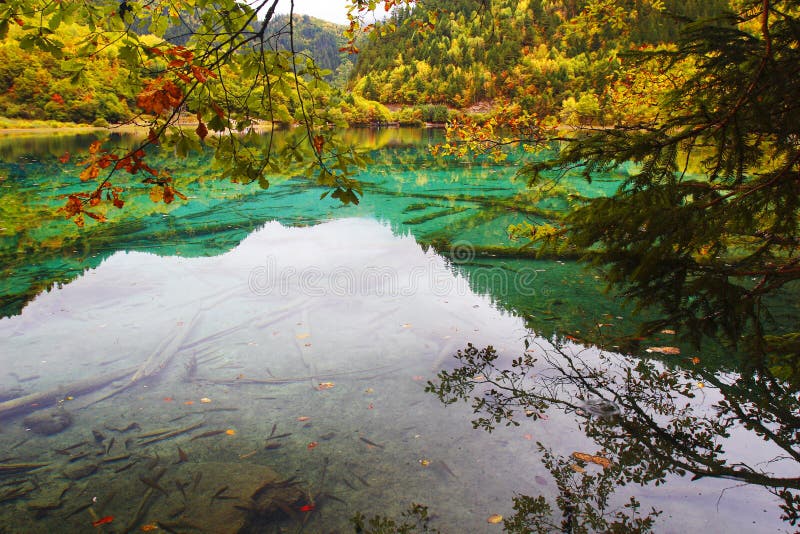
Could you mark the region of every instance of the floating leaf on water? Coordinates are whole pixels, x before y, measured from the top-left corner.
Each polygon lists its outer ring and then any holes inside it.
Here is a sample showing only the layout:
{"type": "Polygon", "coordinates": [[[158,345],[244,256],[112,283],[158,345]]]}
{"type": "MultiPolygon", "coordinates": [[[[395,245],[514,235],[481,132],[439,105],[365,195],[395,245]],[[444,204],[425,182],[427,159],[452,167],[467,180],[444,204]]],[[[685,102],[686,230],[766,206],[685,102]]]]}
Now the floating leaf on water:
{"type": "Polygon", "coordinates": [[[310,337],[310,334],[308,333],[300,333],[302,334],[297,334],[296,337],[299,340],[306,339],[310,337]]]}
{"type": "Polygon", "coordinates": [[[367,388],[365,391],[366,394],[370,394],[374,392],[374,389],[372,388],[367,388]]]}
{"type": "Polygon", "coordinates": [[[310,347],[313,345],[310,343],[305,343],[304,346],[306,347],[310,347]]]}
{"type": "Polygon", "coordinates": [[[304,505],[299,508],[299,511],[304,512],[310,512],[314,510],[315,508],[316,507],[312,504],[306,504],[308,505],[304,505]]]}
{"type": "Polygon", "coordinates": [[[333,388],[335,386],[334,382],[320,382],[316,389],[320,390],[324,390],[333,388]]]}
{"type": "Polygon", "coordinates": [[[494,524],[498,524],[502,522],[503,520],[503,516],[499,514],[492,514],[494,515],[490,515],[487,519],[487,523],[494,524]]]}
{"type": "Polygon", "coordinates": [[[698,357],[694,357],[691,359],[692,363],[696,365],[700,363],[700,358],[698,357]]]}
{"type": "Polygon", "coordinates": [[[662,334],[673,335],[677,334],[676,333],[676,331],[671,329],[665,329],[661,331],[662,334]]]}
{"type": "Polygon", "coordinates": [[[578,473],[585,473],[585,469],[576,464],[574,464],[570,466],[572,470],[578,473]]]}
{"type": "Polygon", "coordinates": [[[164,397],[162,400],[165,402],[172,402],[175,400],[171,397],[164,397]]]}
{"type": "Polygon", "coordinates": [[[190,406],[194,404],[194,401],[190,400],[183,402],[184,405],[190,406]]]}
{"type": "Polygon", "coordinates": [[[307,445],[307,449],[310,450],[311,450],[317,447],[319,442],[313,441],[307,445]]]}
{"type": "Polygon", "coordinates": [[[230,436],[234,436],[236,434],[236,430],[232,429],[227,429],[224,433],[230,436]]]}
{"type": "Polygon", "coordinates": [[[610,460],[602,456],[578,452],[573,452],[572,456],[577,459],[589,463],[593,463],[599,465],[604,468],[608,468],[611,464],[610,460]]]}
{"type": "Polygon", "coordinates": [[[539,475],[536,475],[534,478],[535,482],[539,484],[540,485],[546,485],[548,484],[547,479],[539,475]]]}
{"type": "Polygon", "coordinates": [[[412,378],[412,380],[417,381],[421,381],[425,379],[425,377],[420,375],[414,375],[412,378]]]}
{"type": "Polygon", "coordinates": [[[200,399],[201,404],[202,403],[210,403],[212,402],[210,398],[204,397],[200,399]]]}
{"type": "Polygon", "coordinates": [[[658,353],[662,354],[671,355],[680,354],[680,348],[674,347],[665,346],[663,347],[651,347],[645,350],[649,353],[658,353]]]}
{"type": "Polygon", "coordinates": [[[419,462],[423,467],[426,467],[430,465],[431,461],[426,459],[420,459],[419,462]]]}
{"type": "Polygon", "coordinates": [[[143,532],[148,532],[152,531],[157,530],[159,529],[158,525],[153,523],[154,524],[150,524],[144,525],[139,529],[143,532]]]}
{"type": "Polygon", "coordinates": [[[531,434],[527,433],[522,437],[527,440],[532,440],[533,438],[533,436],[531,434]]]}
{"type": "Polygon", "coordinates": [[[697,385],[697,387],[701,389],[704,388],[704,384],[703,382],[699,382],[697,385]]]}

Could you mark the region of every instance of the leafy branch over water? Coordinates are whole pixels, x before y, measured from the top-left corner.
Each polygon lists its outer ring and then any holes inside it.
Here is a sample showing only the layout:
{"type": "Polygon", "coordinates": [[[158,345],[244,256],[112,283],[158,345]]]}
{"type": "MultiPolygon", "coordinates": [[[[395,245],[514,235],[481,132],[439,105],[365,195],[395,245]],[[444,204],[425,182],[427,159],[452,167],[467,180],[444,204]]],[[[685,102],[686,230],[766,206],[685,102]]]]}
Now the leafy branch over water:
{"type": "MultiPolygon", "coordinates": [[[[536,342],[506,369],[498,362],[498,353],[490,346],[481,350],[470,344],[456,355],[460,367],[439,373],[437,382],[429,382],[426,390],[437,395],[443,403],[470,402],[477,417],[472,426],[491,432],[498,425],[517,425],[525,417],[536,420],[549,410],[558,409],[575,417],[581,430],[596,444],[603,468],[599,474],[587,473],[585,455],[560,456],[539,442],[545,465],[557,481],[560,494],[556,502],[562,516],[560,527],[578,533],[584,524],[600,530],[619,528],[648,530],[657,514],[655,510],[645,517],[637,517],[639,504],[633,498],[622,515],[610,508],[609,499],[617,488],[630,484],[665,484],[669,475],[691,475],[694,480],[706,477],[729,479],[741,484],[761,486],[781,500],[782,518],[794,526],[800,519],[800,477],[779,474],[796,472],[800,462],[800,402],[797,389],[765,372],[721,375],[690,362],[683,368],[670,368],[662,363],[559,343],[536,342]],[[733,457],[726,450],[733,431],[750,433],[752,443],[765,442],[745,458],[733,457]]],[[[543,497],[522,496],[515,500],[516,517],[506,520],[506,527],[519,529],[545,525],[556,528],[551,518],[552,509],[543,497]]]]}

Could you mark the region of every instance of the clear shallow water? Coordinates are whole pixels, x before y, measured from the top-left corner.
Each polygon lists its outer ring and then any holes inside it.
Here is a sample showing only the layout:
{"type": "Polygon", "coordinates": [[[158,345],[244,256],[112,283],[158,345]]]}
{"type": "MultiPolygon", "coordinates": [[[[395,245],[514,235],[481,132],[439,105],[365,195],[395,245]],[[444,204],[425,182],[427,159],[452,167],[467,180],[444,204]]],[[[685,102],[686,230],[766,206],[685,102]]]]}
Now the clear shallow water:
{"type": "MultiPolygon", "coordinates": [[[[520,195],[521,185],[509,185],[510,167],[437,167],[408,144],[384,149],[391,157],[368,171],[374,185],[358,208],[318,202],[319,192],[298,182],[279,183],[267,194],[222,188],[222,194],[149,214],[141,203],[116,224],[70,236],[72,223],[60,222],[60,246],[32,246],[56,235],[55,230],[32,230],[5,236],[28,243],[28,257],[6,245],[8,295],[28,295],[36,280],[50,284],[60,269],[73,269],[66,284],[36,295],[19,314],[0,320],[0,390],[30,393],[141,367],[153,376],[104,399],[130,382],[131,373],[86,393],[58,392],[63,409],[72,414],[73,425],[52,437],[33,434],[19,417],[3,419],[0,429],[1,464],[47,463],[35,470],[0,475],[0,496],[14,490],[27,493],[0,502],[0,529],[11,532],[86,531],[96,515],[116,517],[103,529],[118,532],[159,521],[186,532],[198,525],[236,525],[245,513],[231,507],[261,487],[270,467],[276,480],[293,482],[279,489],[290,513],[279,507],[269,521],[292,530],[304,523],[309,532],[348,531],[348,519],[356,512],[397,516],[413,502],[425,503],[444,532],[498,532],[500,527],[485,522],[490,513],[509,515],[514,494],[543,495],[552,500],[559,494],[553,474],[542,464],[536,441],[567,457],[574,451],[598,452],[598,444],[584,433],[591,425],[570,410],[546,409],[547,418],[488,433],[472,430],[472,410],[461,402],[447,408],[423,388],[440,371],[456,367],[452,354],[469,343],[497,347],[503,368],[524,352],[530,323],[504,306],[512,297],[526,302],[527,314],[566,329],[620,309],[602,298],[591,273],[578,278],[572,265],[525,260],[445,257],[420,244],[444,235],[476,247],[502,237],[506,208],[487,205],[486,198],[520,195]],[[437,210],[465,206],[423,222],[403,218],[436,191],[437,210]],[[154,430],[187,430],[148,444],[154,430]],[[427,170],[397,168],[398,161],[431,166],[427,170]],[[146,483],[163,470],[159,483],[166,495],[146,483]]],[[[668,476],[666,486],[621,486],[611,499],[620,506],[629,494],[664,512],[656,530],[678,532],[699,528],[709,531],[782,531],[775,499],[756,485],[722,491],[738,484],[729,480],[668,476]]],[[[756,465],[778,453],[747,431],[733,429],[733,440],[723,440],[731,457],[756,465]]],[[[721,397],[711,386],[690,402],[703,414],[721,397]]],[[[589,365],[605,366],[596,349],[581,353],[589,365]]],[[[539,337],[533,353],[545,359],[550,344],[539,337]]],[[[16,215],[3,220],[3,228],[25,223],[16,215]]],[[[796,473],[795,465],[783,463],[776,470],[796,473]]],[[[614,458],[633,465],[647,458],[614,458]]],[[[202,183],[186,183],[199,197],[202,183]]],[[[586,466],[590,475],[604,471],[596,466],[586,466]]],[[[15,180],[37,179],[20,173],[15,180]]]]}

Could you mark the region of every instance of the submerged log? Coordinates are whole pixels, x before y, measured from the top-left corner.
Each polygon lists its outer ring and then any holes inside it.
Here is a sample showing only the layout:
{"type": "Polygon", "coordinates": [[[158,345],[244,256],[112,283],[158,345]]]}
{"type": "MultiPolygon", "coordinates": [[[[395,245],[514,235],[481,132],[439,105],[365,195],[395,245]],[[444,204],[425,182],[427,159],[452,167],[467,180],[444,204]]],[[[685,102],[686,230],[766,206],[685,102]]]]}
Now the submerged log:
{"type": "Polygon", "coordinates": [[[133,374],[139,367],[124,369],[94,377],[77,381],[70,384],[64,385],[42,392],[30,394],[0,403],[0,419],[49,407],[64,399],[68,395],[75,396],[99,389],[113,382],[133,374]]]}

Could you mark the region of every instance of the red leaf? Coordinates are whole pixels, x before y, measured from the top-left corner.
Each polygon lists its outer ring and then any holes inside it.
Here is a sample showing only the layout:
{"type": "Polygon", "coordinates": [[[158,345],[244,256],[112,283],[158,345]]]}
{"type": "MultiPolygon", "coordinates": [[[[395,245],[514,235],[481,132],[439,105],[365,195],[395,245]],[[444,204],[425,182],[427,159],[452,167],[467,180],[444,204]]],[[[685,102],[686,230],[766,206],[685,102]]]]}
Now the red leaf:
{"type": "Polygon", "coordinates": [[[167,185],[165,185],[163,189],[164,189],[163,194],[163,199],[166,204],[169,204],[174,201],[174,191],[171,186],[167,185]]]}
{"type": "Polygon", "coordinates": [[[201,119],[195,131],[200,139],[204,140],[208,134],[208,130],[205,124],[204,124],[201,119]]]}
{"type": "Polygon", "coordinates": [[[70,152],[66,151],[60,158],[59,156],[59,161],[63,164],[64,164],[68,163],[71,157],[70,152]]]}

